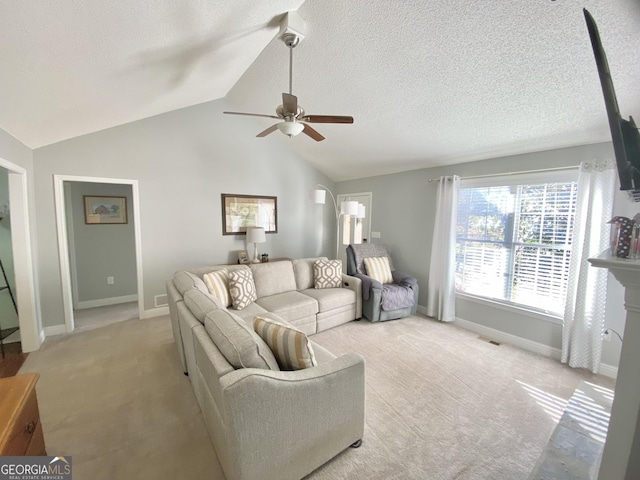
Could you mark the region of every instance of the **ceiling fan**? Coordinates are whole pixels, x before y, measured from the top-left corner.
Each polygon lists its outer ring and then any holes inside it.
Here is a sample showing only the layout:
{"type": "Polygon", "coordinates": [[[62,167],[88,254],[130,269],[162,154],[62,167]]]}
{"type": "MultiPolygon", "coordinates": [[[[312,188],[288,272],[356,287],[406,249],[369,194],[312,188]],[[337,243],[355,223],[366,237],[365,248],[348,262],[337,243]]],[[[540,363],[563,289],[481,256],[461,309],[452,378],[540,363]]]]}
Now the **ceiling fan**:
{"type": "Polygon", "coordinates": [[[302,107],[298,105],[297,97],[292,94],[292,68],[293,50],[301,41],[304,36],[289,26],[288,22],[292,20],[292,14],[297,12],[288,12],[281,24],[282,40],[289,49],[289,93],[282,93],[282,105],[278,106],[274,115],[224,111],[223,114],[242,115],[278,119],[283,121],[275,124],[258,134],[257,137],[264,137],[277,130],[291,137],[297,135],[302,132],[318,142],[326,138],[307,123],[323,123],[352,124],[354,120],[352,116],[318,115],[307,115],[302,107]]]}

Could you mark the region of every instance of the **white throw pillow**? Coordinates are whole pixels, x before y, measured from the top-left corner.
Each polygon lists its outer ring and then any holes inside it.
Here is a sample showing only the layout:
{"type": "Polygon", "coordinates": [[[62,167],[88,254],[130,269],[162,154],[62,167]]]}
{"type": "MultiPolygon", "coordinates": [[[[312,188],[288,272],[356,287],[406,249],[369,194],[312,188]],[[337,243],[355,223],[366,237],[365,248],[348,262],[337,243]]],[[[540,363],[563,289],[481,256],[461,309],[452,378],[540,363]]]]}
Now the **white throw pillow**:
{"type": "Polygon", "coordinates": [[[368,257],[364,259],[365,270],[367,275],[383,284],[393,283],[393,278],[390,267],[388,257],[368,257]]]}
{"type": "Polygon", "coordinates": [[[203,279],[210,293],[216,297],[225,307],[231,306],[231,297],[229,291],[229,271],[225,268],[202,275],[203,279]]]}

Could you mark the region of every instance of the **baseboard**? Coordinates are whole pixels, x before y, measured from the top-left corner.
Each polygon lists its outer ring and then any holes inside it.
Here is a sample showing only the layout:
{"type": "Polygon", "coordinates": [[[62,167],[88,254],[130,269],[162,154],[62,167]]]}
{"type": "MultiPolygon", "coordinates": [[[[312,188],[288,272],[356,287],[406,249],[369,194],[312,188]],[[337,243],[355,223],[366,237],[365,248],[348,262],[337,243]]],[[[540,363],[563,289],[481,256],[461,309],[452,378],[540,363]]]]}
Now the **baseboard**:
{"type": "Polygon", "coordinates": [[[67,333],[66,326],[64,325],[55,325],[53,326],[43,327],[44,336],[47,337],[59,335],[67,333]]]}
{"type": "MultiPolygon", "coordinates": [[[[485,337],[502,343],[506,343],[544,356],[550,357],[558,361],[561,359],[561,350],[557,348],[498,330],[463,319],[456,317],[455,324],[460,327],[479,334],[485,337]]],[[[599,373],[603,375],[614,379],[617,377],[618,367],[613,366],[606,364],[600,364],[599,373]]]]}
{"type": "Polygon", "coordinates": [[[503,343],[507,343],[541,355],[560,360],[561,356],[561,350],[557,348],[541,343],[530,340],[473,322],[456,317],[455,324],[466,330],[472,331],[490,339],[503,343]]]}
{"type": "Polygon", "coordinates": [[[3,342],[4,344],[17,343],[21,341],[20,333],[19,329],[4,339],[3,342]]]}
{"type": "MultiPolygon", "coordinates": [[[[466,330],[472,331],[482,336],[502,343],[506,343],[560,361],[561,357],[561,350],[557,348],[495,329],[473,322],[457,317],[454,324],[466,330]]],[[[600,364],[599,373],[610,378],[617,378],[618,367],[606,364],[600,364]]],[[[418,305],[417,312],[428,317],[426,307],[418,305]]]]}
{"type": "Polygon", "coordinates": [[[131,295],[101,299],[79,302],[78,303],[76,309],[85,309],[106,306],[133,302],[138,301],[138,295],[136,294],[131,295]]]}
{"type": "Polygon", "coordinates": [[[600,366],[599,373],[603,375],[611,378],[616,379],[618,374],[618,367],[606,364],[601,364],[600,366]]]}
{"type": "Polygon", "coordinates": [[[171,312],[169,312],[169,307],[167,306],[163,306],[165,307],[160,307],[143,311],[142,316],[143,319],[152,318],[167,315],[171,312]]]}

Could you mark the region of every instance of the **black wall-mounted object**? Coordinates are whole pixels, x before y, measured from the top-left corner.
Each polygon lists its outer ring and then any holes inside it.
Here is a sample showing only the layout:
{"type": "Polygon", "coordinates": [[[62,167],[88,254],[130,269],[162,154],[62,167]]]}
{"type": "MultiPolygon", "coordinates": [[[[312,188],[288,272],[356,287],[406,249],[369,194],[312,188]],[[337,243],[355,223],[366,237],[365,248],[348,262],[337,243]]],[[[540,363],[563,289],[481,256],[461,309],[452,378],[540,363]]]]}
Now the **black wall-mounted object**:
{"type": "Polygon", "coordinates": [[[584,8],[584,14],[595,58],[605,103],[612,139],[621,188],[624,191],[628,191],[631,198],[636,202],[640,202],[640,134],[632,116],[627,120],[621,117],[607,60],[602,44],[597,26],[591,14],[584,8]]]}

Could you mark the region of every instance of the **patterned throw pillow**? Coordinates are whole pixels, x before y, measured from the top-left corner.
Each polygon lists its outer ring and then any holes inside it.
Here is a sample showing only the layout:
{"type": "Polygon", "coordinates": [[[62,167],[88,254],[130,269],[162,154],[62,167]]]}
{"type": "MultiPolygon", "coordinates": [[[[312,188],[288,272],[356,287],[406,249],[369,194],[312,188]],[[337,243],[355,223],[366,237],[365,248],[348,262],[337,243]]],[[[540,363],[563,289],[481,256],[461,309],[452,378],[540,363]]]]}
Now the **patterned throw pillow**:
{"type": "Polygon", "coordinates": [[[393,283],[393,278],[390,267],[388,257],[369,257],[364,259],[364,263],[367,275],[383,284],[393,283]]]}
{"type": "Polygon", "coordinates": [[[341,260],[329,260],[317,259],[314,263],[314,285],[316,289],[337,288],[341,288],[342,276],[342,264],[341,260]]]}
{"type": "Polygon", "coordinates": [[[225,307],[231,306],[231,297],[229,293],[229,271],[224,267],[223,269],[211,272],[203,275],[203,279],[210,293],[216,297],[225,307]]]}
{"type": "Polygon", "coordinates": [[[256,288],[255,287],[251,270],[244,268],[229,272],[229,291],[233,308],[237,310],[241,310],[257,300],[256,288]]]}
{"type": "Polygon", "coordinates": [[[312,347],[308,339],[304,333],[292,327],[261,316],[256,316],[254,320],[254,329],[270,348],[282,370],[298,370],[318,365],[317,364],[312,347]]]}

